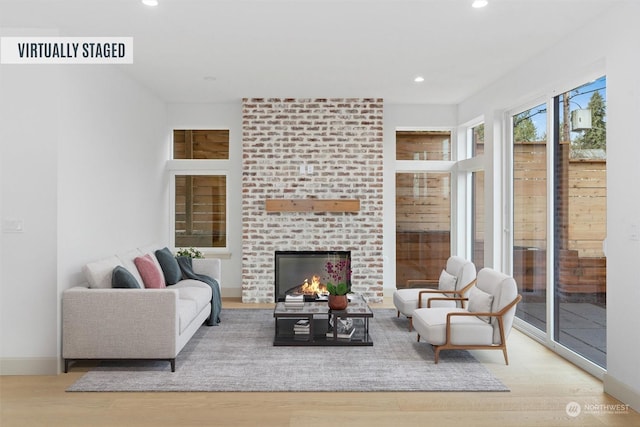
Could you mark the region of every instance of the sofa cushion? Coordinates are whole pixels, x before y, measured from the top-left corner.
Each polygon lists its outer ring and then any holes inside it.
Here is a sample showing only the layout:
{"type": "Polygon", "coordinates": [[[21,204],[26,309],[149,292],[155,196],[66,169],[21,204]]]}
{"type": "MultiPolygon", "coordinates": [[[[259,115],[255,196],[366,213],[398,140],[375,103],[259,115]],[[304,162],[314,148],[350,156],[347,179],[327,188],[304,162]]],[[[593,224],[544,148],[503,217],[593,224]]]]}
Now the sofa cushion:
{"type": "MultiPolygon", "coordinates": [[[[466,310],[461,308],[433,308],[427,309],[423,308],[414,311],[413,321],[413,325],[416,331],[430,343],[436,345],[443,345],[446,341],[446,326],[447,314],[451,312],[466,312],[466,310]]],[[[488,344],[492,343],[493,327],[475,316],[451,316],[451,323],[452,332],[451,339],[451,344],[464,345],[476,344],[479,342],[484,342],[488,344]]]]}
{"type": "Polygon", "coordinates": [[[176,289],[178,292],[178,298],[190,300],[195,302],[197,311],[198,313],[202,310],[210,303],[212,295],[212,290],[210,286],[203,282],[191,279],[185,279],[169,287],[171,289],[176,289]]]}
{"type": "Polygon", "coordinates": [[[122,266],[121,260],[115,256],[114,256],[86,264],[83,268],[83,271],[88,282],[90,288],[112,288],[112,274],[115,267],[119,265],[122,266]]]}
{"type": "Polygon", "coordinates": [[[143,256],[137,257],[134,260],[135,265],[143,281],[146,288],[166,288],[163,272],[158,268],[150,255],[147,254],[143,256]]]}
{"type": "Polygon", "coordinates": [[[179,333],[182,333],[197,316],[199,312],[195,301],[188,299],[178,299],[177,306],[177,312],[179,324],[179,333]]]}
{"type": "MultiPolygon", "coordinates": [[[[400,289],[394,292],[393,297],[393,301],[395,306],[400,312],[406,316],[411,317],[414,310],[418,308],[418,296],[420,291],[425,290],[422,288],[408,288],[406,289],[400,289]]],[[[431,307],[456,307],[456,301],[435,300],[431,300],[431,307]]],[[[445,298],[446,295],[439,293],[428,293],[422,295],[422,307],[427,307],[427,301],[431,298],[445,298]]]]}
{"type": "Polygon", "coordinates": [[[175,257],[167,247],[155,251],[156,258],[160,264],[167,285],[174,285],[182,279],[182,273],[178,263],[175,257]]]}
{"type": "Polygon", "coordinates": [[[142,288],[136,279],[127,269],[122,266],[117,265],[112,272],[112,288],[142,288]]]}

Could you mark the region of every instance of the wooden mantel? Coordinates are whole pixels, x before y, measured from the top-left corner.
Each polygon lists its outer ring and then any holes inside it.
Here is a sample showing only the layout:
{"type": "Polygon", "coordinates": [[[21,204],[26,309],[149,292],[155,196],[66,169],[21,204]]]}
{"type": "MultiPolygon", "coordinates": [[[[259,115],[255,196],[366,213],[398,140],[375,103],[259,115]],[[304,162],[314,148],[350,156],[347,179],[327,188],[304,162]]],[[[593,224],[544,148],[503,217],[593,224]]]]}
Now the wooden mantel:
{"type": "Polygon", "coordinates": [[[349,212],[351,213],[360,211],[360,199],[310,199],[266,199],[265,204],[266,212],[334,212],[349,212]]]}

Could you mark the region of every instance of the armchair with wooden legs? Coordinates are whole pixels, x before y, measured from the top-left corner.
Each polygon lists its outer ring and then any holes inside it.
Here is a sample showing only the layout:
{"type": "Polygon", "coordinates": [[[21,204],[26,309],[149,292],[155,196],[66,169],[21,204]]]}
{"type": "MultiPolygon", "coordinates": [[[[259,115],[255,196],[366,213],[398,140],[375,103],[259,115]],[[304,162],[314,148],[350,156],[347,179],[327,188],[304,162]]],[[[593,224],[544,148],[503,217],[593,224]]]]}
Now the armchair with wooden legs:
{"type": "Polygon", "coordinates": [[[470,290],[468,298],[442,298],[455,301],[468,300],[467,307],[434,307],[435,299],[428,300],[427,307],[416,309],[413,314],[413,325],[417,333],[417,341],[423,339],[433,346],[435,355],[434,360],[438,364],[440,350],[452,349],[491,349],[502,350],[505,362],[508,366],[508,359],[506,341],[513,324],[516,306],[522,298],[518,293],[515,280],[511,277],[490,268],[484,268],[478,273],[475,287],[470,290]]]}
{"type": "Polygon", "coordinates": [[[414,310],[426,306],[428,299],[438,298],[437,302],[434,301],[434,306],[449,307],[463,306],[464,302],[447,299],[443,297],[451,297],[466,298],[469,291],[475,282],[476,270],[474,263],[461,257],[451,256],[447,261],[445,268],[441,273],[439,279],[411,279],[406,281],[409,288],[395,290],[393,297],[393,303],[397,310],[398,317],[402,314],[407,317],[409,322],[408,326],[410,332],[412,328],[412,317],[414,310]]]}

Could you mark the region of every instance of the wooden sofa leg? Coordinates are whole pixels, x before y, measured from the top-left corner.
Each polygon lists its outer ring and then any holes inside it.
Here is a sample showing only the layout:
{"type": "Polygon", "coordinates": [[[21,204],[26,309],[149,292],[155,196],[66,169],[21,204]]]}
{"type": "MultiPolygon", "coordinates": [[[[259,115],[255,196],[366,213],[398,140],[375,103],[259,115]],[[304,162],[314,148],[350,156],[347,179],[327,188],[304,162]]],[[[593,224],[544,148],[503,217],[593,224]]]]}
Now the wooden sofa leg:
{"type": "Polygon", "coordinates": [[[409,329],[409,333],[410,332],[413,330],[412,323],[412,317],[408,317],[409,327],[408,325],[409,329]]]}
{"type": "Polygon", "coordinates": [[[503,353],[506,365],[510,365],[509,364],[508,358],[507,351],[506,347],[503,347],[503,353]]]}
{"type": "Polygon", "coordinates": [[[440,350],[439,346],[434,346],[434,363],[437,364],[438,364],[439,358],[439,354],[440,350]]]}
{"type": "Polygon", "coordinates": [[[169,360],[171,365],[171,372],[175,372],[175,358],[169,360]]]}
{"type": "Polygon", "coordinates": [[[400,313],[398,309],[397,311],[397,317],[401,316],[400,315],[400,313]]]}

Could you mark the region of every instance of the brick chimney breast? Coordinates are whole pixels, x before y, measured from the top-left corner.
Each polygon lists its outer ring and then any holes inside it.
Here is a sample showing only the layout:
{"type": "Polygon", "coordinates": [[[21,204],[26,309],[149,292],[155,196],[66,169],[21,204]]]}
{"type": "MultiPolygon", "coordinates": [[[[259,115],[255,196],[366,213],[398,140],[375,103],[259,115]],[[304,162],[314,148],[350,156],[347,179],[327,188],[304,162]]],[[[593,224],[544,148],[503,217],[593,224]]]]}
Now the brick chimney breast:
{"type": "Polygon", "coordinates": [[[260,302],[274,302],[274,256],[276,250],[351,250],[352,291],[361,294],[371,302],[381,302],[383,294],[382,202],[383,196],[383,100],[379,98],[321,98],[307,99],[279,98],[244,98],[242,108],[243,172],[242,181],[243,243],[242,300],[247,303],[260,302]],[[356,212],[267,212],[264,205],[267,199],[359,199],[361,208],[356,212]]]}

